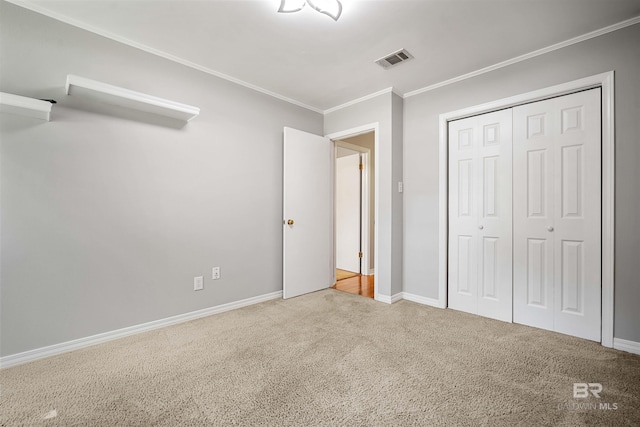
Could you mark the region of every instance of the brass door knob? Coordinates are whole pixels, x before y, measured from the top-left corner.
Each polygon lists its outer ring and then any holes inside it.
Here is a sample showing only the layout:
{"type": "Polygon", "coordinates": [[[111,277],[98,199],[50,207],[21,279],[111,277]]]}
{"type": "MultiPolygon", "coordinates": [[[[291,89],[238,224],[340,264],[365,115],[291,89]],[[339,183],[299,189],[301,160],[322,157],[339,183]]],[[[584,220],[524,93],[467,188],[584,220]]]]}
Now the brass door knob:
{"type": "Polygon", "coordinates": [[[294,223],[295,222],[291,219],[290,218],[287,222],[288,225],[293,225],[294,223]]]}

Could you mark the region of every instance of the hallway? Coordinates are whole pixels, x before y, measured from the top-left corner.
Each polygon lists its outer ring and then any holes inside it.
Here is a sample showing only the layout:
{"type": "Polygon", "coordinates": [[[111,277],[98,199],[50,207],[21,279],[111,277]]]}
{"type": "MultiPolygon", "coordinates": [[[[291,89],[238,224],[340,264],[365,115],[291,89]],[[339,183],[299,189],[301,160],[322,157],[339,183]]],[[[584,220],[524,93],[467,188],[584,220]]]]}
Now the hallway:
{"type": "Polygon", "coordinates": [[[359,274],[352,277],[339,280],[336,283],[332,288],[342,291],[370,298],[374,298],[374,276],[364,276],[359,274]]]}

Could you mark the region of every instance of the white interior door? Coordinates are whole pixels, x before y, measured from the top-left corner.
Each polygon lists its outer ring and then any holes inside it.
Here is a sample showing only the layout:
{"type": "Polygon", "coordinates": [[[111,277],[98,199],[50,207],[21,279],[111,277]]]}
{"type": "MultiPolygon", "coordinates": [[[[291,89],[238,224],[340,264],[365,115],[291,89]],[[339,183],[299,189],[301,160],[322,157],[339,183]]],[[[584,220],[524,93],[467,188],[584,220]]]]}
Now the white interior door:
{"type": "Polygon", "coordinates": [[[449,270],[448,301],[451,308],[505,321],[512,321],[512,234],[511,179],[512,119],[510,109],[450,122],[449,127],[449,270]]]}
{"type": "Polygon", "coordinates": [[[360,222],[361,186],[360,155],[357,151],[336,159],[336,195],[335,199],[336,207],[336,268],[357,273],[361,271],[361,259],[359,255],[361,248],[360,242],[361,226],[360,222]]]}
{"type": "Polygon", "coordinates": [[[514,320],[513,321],[597,341],[601,339],[601,140],[600,88],[524,105],[514,108],[514,320]]]}
{"type": "Polygon", "coordinates": [[[333,185],[332,168],[333,147],[330,139],[289,128],[284,128],[283,189],[283,212],[284,216],[283,235],[283,297],[288,298],[327,288],[332,285],[334,275],[333,256],[333,212],[332,189],[333,185]]]}

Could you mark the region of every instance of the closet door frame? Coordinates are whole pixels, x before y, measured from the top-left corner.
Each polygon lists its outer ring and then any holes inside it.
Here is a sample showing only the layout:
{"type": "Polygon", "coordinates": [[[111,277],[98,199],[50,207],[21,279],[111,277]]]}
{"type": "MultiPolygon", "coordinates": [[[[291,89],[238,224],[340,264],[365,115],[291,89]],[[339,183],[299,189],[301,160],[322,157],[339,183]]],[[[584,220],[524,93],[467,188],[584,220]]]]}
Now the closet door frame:
{"type": "Polygon", "coordinates": [[[614,291],[614,182],[615,172],[614,143],[614,71],[604,73],[499,100],[446,113],[440,114],[439,119],[439,286],[438,307],[447,308],[448,264],[448,126],[449,121],[468,117],[571,93],[583,90],[601,87],[602,91],[601,103],[602,111],[602,282],[602,297],[601,344],[606,347],[613,347],[614,291]]]}

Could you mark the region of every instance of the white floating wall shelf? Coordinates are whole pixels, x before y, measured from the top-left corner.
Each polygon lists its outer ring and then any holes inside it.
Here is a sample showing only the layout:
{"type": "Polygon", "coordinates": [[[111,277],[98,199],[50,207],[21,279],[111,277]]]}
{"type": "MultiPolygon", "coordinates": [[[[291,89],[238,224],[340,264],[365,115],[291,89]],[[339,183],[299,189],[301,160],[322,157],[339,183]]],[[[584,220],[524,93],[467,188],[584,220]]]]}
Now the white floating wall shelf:
{"type": "Polygon", "coordinates": [[[45,120],[49,122],[52,105],[50,102],[17,95],[3,92],[0,92],[0,112],[4,113],[20,115],[45,120]]]}
{"type": "Polygon", "coordinates": [[[134,109],[184,121],[189,121],[199,115],[200,109],[195,107],[160,98],[142,93],[81,77],[73,75],[67,75],[66,90],[67,95],[77,96],[95,100],[114,105],[134,109]]]}

